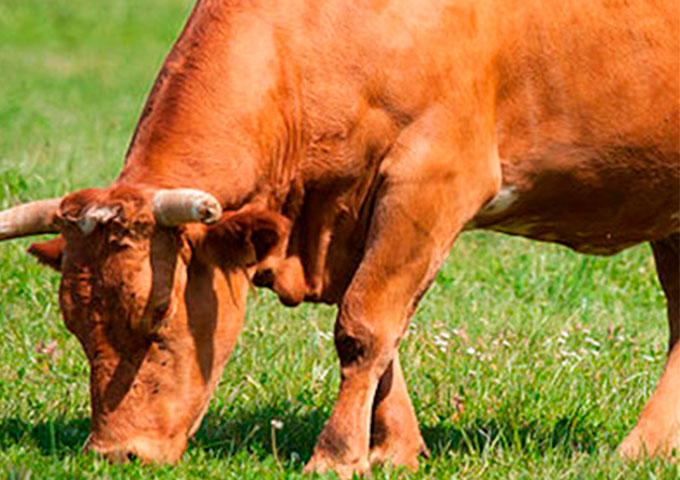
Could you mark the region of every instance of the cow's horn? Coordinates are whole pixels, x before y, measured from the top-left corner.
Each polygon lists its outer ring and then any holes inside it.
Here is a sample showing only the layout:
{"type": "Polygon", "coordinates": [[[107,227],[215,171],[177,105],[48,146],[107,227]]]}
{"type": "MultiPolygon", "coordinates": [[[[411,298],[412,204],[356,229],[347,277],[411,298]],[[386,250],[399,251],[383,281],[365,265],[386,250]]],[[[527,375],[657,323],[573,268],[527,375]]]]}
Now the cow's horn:
{"type": "Polygon", "coordinates": [[[31,202],[13,207],[4,211],[0,212],[0,240],[4,240],[21,237],[45,233],[56,233],[59,231],[53,220],[59,208],[61,198],[56,198],[31,202]]]}
{"type": "Polygon", "coordinates": [[[152,201],[152,207],[155,218],[158,224],[165,226],[177,226],[184,223],[195,222],[201,222],[205,224],[212,224],[218,221],[222,214],[222,208],[218,200],[211,195],[203,191],[191,189],[169,189],[167,190],[160,190],[156,192],[152,201]]]}

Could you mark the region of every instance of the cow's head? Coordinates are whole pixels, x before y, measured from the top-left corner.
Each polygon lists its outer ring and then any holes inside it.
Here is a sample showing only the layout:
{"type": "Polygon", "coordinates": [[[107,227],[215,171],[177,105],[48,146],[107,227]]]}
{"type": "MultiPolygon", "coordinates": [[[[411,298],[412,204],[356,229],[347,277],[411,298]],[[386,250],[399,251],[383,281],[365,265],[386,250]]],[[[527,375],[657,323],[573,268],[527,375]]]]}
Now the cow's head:
{"type": "Polygon", "coordinates": [[[59,299],[66,327],[75,334],[85,350],[91,369],[90,383],[92,429],[88,447],[116,460],[133,454],[147,461],[174,462],[184,452],[188,438],[196,431],[242,324],[249,282],[247,271],[277,243],[287,225],[280,217],[247,208],[224,214],[216,198],[197,190],[154,190],[125,187],[106,189],[86,189],[57,200],[33,202],[0,213],[0,239],[50,232],[61,233],[56,239],[30,246],[29,252],[62,273],[59,299]]]}

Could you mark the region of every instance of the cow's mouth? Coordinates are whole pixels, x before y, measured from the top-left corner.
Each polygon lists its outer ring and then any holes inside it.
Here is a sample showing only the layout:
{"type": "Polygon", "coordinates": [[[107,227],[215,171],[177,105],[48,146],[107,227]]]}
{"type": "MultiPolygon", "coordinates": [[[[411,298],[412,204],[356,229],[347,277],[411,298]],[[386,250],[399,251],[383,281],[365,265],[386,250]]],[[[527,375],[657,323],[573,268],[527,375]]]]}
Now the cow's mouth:
{"type": "Polygon", "coordinates": [[[90,437],[85,447],[85,451],[92,451],[106,459],[112,463],[118,464],[127,463],[139,459],[142,463],[169,464],[176,463],[186,449],[186,438],[166,439],[161,440],[148,437],[138,436],[123,442],[118,442],[110,444],[100,443],[94,435],[90,437]]]}

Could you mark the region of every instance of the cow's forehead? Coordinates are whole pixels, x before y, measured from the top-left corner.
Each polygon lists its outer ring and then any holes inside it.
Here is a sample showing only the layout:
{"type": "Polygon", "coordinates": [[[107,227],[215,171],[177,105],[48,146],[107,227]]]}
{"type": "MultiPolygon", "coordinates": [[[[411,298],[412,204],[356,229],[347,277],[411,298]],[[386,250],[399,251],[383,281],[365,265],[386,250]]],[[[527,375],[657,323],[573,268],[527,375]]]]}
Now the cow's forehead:
{"type": "MultiPolygon", "coordinates": [[[[116,188],[102,189],[89,188],[74,192],[66,196],[62,201],[59,209],[59,213],[63,218],[77,219],[89,211],[96,209],[108,209],[113,210],[118,209],[124,217],[134,217],[140,214],[150,212],[149,197],[145,191],[131,187],[114,187],[116,188]]],[[[153,220],[152,216],[148,219],[153,220]]]]}

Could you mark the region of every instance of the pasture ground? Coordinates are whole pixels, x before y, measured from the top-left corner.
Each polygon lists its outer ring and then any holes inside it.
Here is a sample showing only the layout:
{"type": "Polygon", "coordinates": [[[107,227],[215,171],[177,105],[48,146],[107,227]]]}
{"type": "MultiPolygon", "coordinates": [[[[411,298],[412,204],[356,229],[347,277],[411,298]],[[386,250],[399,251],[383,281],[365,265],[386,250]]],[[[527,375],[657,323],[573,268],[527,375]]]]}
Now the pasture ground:
{"type": "MultiPolygon", "coordinates": [[[[656,280],[649,246],[640,246],[608,259],[579,256],[565,249],[492,234],[476,233],[461,237],[413,321],[401,350],[410,389],[432,457],[416,475],[388,468],[375,469],[375,478],[509,479],[674,478],[678,467],[659,460],[630,465],[617,460],[615,448],[631,428],[662,369],[667,338],[664,299],[656,280]]],[[[88,367],[80,347],[61,322],[56,294],[59,278],[24,254],[29,239],[2,244],[0,253],[0,477],[16,479],[41,478],[209,478],[230,479],[297,478],[332,407],[338,385],[338,371],[331,337],[334,308],[307,305],[291,310],[279,305],[272,295],[262,291],[252,298],[245,328],[201,428],[179,466],[158,468],[137,464],[113,465],[79,452],[88,432],[88,367]],[[283,429],[272,432],[273,419],[283,421],[283,429]]],[[[164,56],[188,14],[190,0],[89,0],[2,0],[0,10],[0,206],[64,193],[77,188],[106,185],[117,173],[143,101],[164,56]]]]}

